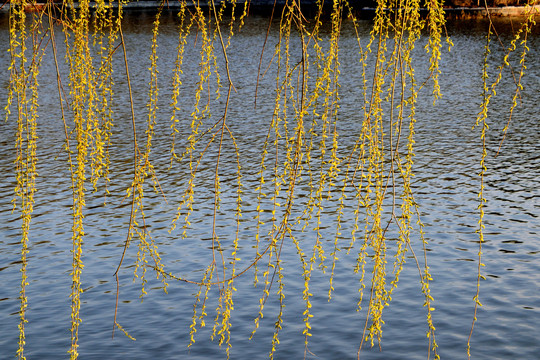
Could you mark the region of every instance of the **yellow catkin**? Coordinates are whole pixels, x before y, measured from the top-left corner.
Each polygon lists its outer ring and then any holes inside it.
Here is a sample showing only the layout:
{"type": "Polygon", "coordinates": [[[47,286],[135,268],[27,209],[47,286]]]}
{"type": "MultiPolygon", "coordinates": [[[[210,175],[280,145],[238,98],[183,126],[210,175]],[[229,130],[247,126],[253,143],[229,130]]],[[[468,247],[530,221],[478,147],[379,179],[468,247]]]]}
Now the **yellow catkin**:
{"type": "Polygon", "coordinates": [[[478,196],[480,202],[478,206],[479,216],[477,233],[479,237],[478,262],[478,270],[477,277],[476,292],[473,298],[474,302],[474,311],[472,323],[467,345],[467,353],[469,360],[471,356],[470,349],[470,343],[473,331],[477,318],[477,308],[482,305],[479,299],[480,281],[483,277],[481,273],[481,267],[485,265],[482,262],[482,245],[484,241],[484,205],[486,201],[484,193],[487,153],[486,136],[488,128],[487,118],[488,116],[488,106],[491,98],[494,93],[494,88],[501,78],[500,74],[492,85],[491,90],[488,84],[488,57],[490,53],[490,43],[492,31],[490,23],[486,39],[486,43],[484,53],[484,57],[482,77],[483,83],[483,100],[481,106],[481,111],[478,113],[475,126],[481,127],[481,131],[480,140],[482,144],[482,153],[480,163],[480,170],[479,174],[480,180],[480,188],[478,196]]]}
{"type": "Polygon", "coordinates": [[[71,277],[72,275],[71,300],[71,346],[69,350],[71,360],[78,358],[78,341],[79,327],[82,321],[80,317],[81,297],[82,290],[81,283],[82,270],[84,266],[82,261],[84,232],[84,214],[86,189],[85,188],[87,173],[86,166],[91,146],[91,134],[94,134],[96,125],[95,116],[95,92],[93,66],[88,43],[89,21],[89,5],[87,1],[81,1],[76,10],[71,3],[73,23],[70,25],[73,29],[73,38],[66,37],[66,56],[68,60],[70,72],[70,91],[72,99],[71,107],[73,113],[76,148],[75,163],[70,163],[73,187],[73,198],[72,253],[73,259],[71,277]]]}
{"type": "Polygon", "coordinates": [[[178,161],[180,160],[176,152],[176,139],[177,135],[180,131],[178,127],[180,120],[178,114],[181,110],[178,104],[182,83],[181,77],[183,73],[182,66],[184,58],[184,53],[189,33],[194,21],[193,17],[186,19],[186,4],[182,2],[178,17],[180,18],[178,42],[177,49],[177,53],[175,61],[175,66],[173,70],[173,79],[172,86],[173,88],[170,105],[172,110],[170,130],[171,129],[171,151],[170,167],[172,167],[174,160],[178,161]]]}
{"type": "Polygon", "coordinates": [[[93,159],[91,166],[92,168],[92,185],[96,191],[99,178],[103,178],[105,182],[105,192],[108,194],[110,156],[109,151],[114,120],[113,104],[114,100],[113,85],[114,87],[113,70],[113,55],[118,37],[118,28],[115,24],[115,16],[112,7],[112,0],[106,2],[103,0],[97,2],[97,7],[94,19],[94,32],[93,36],[94,46],[98,48],[98,52],[100,60],[96,88],[98,89],[96,111],[97,113],[95,137],[95,145],[91,155],[93,159]]]}
{"type": "Polygon", "coordinates": [[[25,6],[28,4],[24,1],[11,2],[10,11],[10,26],[9,30],[10,40],[9,52],[11,56],[9,65],[10,77],[10,83],[8,99],[6,107],[6,121],[9,120],[14,99],[16,103],[16,128],[15,147],[16,157],[15,161],[16,175],[15,198],[13,199],[14,209],[19,208],[21,223],[21,259],[21,278],[19,296],[20,301],[18,330],[19,334],[18,345],[16,356],[19,360],[26,359],[24,351],[26,342],[25,328],[28,321],[27,317],[28,299],[26,291],[26,287],[29,283],[27,271],[30,234],[30,224],[34,210],[37,172],[37,148],[38,92],[38,77],[43,51],[41,47],[41,33],[37,25],[41,22],[41,17],[35,13],[31,18],[30,32],[27,32],[25,6]],[[31,54],[28,58],[27,49],[31,40],[31,54]]]}
{"type": "Polygon", "coordinates": [[[503,77],[503,70],[510,65],[509,60],[510,55],[516,51],[518,39],[523,38],[520,42],[523,47],[520,57],[520,71],[515,93],[510,110],[509,120],[503,129],[503,135],[507,131],[511,118],[512,113],[516,105],[516,99],[519,92],[522,88],[521,83],[523,72],[525,68],[525,57],[529,49],[527,46],[527,36],[535,22],[532,8],[530,7],[532,3],[528,2],[528,12],[520,28],[515,34],[502,60],[502,64],[497,67],[495,79],[489,84],[489,71],[488,58],[491,52],[490,47],[492,34],[494,25],[490,22],[489,24],[484,53],[482,76],[483,85],[482,100],[479,113],[477,115],[475,124],[473,128],[480,128],[480,139],[482,152],[480,160],[478,204],[479,217],[477,233],[479,238],[477,279],[476,286],[476,291],[473,298],[474,302],[474,307],[472,323],[467,343],[467,353],[469,360],[471,357],[471,347],[470,345],[475,324],[477,320],[477,315],[478,307],[482,306],[480,299],[480,282],[486,278],[482,275],[482,267],[486,265],[482,261],[484,237],[484,230],[485,226],[484,221],[484,207],[487,200],[485,196],[485,188],[487,168],[487,159],[488,157],[486,136],[489,130],[488,119],[488,115],[489,105],[493,97],[496,96],[496,90],[503,77]]]}
{"type": "Polygon", "coordinates": [[[154,129],[156,122],[157,105],[159,92],[158,81],[158,73],[157,38],[159,33],[159,29],[162,6],[160,6],[153,23],[152,34],[152,41],[150,57],[150,65],[148,69],[150,76],[147,107],[148,111],[145,134],[146,136],[144,150],[136,159],[136,164],[134,178],[131,188],[133,192],[133,200],[134,207],[131,215],[133,219],[132,223],[133,227],[131,231],[137,235],[138,242],[137,247],[137,257],[134,269],[134,276],[140,279],[141,283],[141,299],[147,294],[146,287],[147,280],[146,275],[147,268],[149,267],[149,257],[152,261],[151,267],[155,270],[156,279],[161,279],[163,286],[162,288],[166,293],[168,284],[160,271],[164,266],[162,263],[158,247],[148,230],[146,222],[146,217],[144,205],[144,188],[145,178],[149,175],[153,181],[153,186],[156,193],[159,193],[159,184],[156,176],[154,167],[150,159],[154,134],[154,129]]]}
{"type": "Polygon", "coordinates": [[[517,100],[520,96],[521,92],[523,89],[522,81],[526,68],[526,57],[529,51],[528,42],[528,36],[533,28],[536,24],[535,18],[534,1],[529,0],[526,5],[526,16],[519,29],[515,34],[503,59],[504,66],[510,66],[508,59],[511,53],[517,50],[518,42],[522,49],[521,51],[519,63],[519,73],[517,77],[517,82],[515,91],[512,100],[512,104],[509,110],[508,120],[502,131],[503,135],[499,147],[497,154],[501,149],[503,143],[511,121],[513,113],[518,104],[517,100]]]}

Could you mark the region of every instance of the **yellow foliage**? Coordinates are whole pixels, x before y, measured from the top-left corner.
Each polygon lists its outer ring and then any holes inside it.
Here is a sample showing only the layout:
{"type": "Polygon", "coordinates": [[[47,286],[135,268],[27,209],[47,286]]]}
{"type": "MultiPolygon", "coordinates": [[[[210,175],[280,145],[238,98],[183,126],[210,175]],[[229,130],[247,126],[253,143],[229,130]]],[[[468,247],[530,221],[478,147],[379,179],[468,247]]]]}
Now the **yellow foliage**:
{"type": "MultiPolygon", "coordinates": [[[[169,168],[187,162],[188,179],[171,222],[170,233],[181,227],[181,238],[188,237],[197,199],[201,165],[212,151],[214,156],[211,260],[200,279],[187,279],[171,273],[162,261],[157,243],[147,228],[145,210],[145,180],[150,177],[155,192],[162,193],[151,158],[160,97],[158,46],[163,2],[156,13],[152,30],[145,137],[137,134],[127,53],[122,30],[123,2],[97,0],[93,20],[89,0],[68,1],[60,8],[49,2],[44,11],[26,17],[26,0],[15,0],[10,5],[10,86],[6,109],[6,118],[16,117],[16,183],[14,205],[21,215],[21,274],[18,360],[24,358],[27,299],[26,295],[28,250],[36,184],[39,85],[37,80],[43,53],[41,28],[50,35],[57,69],[58,65],[53,23],[54,15],[63,27],[69,83],[69,116],[65,110],[59,75],[58,84],[73,198],[72,219],[71,359],[78,358],[83,263],[87,185],[98,191],[100,178],[108,195],[111,178],[109,151],[114,120],[113,54],[121,49],[131,111],[134,174],[126,192],[132,203],[124,249],[115,274],[116,280],[132,241],[138,242],[133,276],[141,282],[141,299],[147,292],[147,271],[153,271],[167,292],[168,278],[197,286],[189,330],[191,347],[196,340],[197,329],[206,326],[209,298],[218,293],[211,337],[230,354],[235,287],[235,279],[253,269],[254,285],[262,287],[252,337],[263,320],[266,301],[276,295],[278,302],[269,356],[272,360],[279,344],[286,298],[282,251],[296,251],[302,275],[303,329],[306,355],[314,317],[312,280],[316,271],[329,272],[328,301],[336,288],[336,264],[351,252],[356,256],[355,272],[358,278],[358,311],[367,308],[357,356],[366,341],[372,346],[382,341],[384,310],[390,303],[409,251],[418,269],[427,322],[428,356],[438,357],[432,314],[434,310],[424,228],[410,182],[414,175],[416,108],[420,86],[414,71],[413,51],[425,28],[429,35],[426,47],[434,102],[442,96],[439,83],[442,42],[445,20],[441,1],[378,0],[369,41],[362,45],[353,11],[347,0],[333,0],[329,19],[331,27],[328,36],[323,33],[323,2],[319,2],[314,20],[306,20],[298,0],[287,0],[279,19],[279,37],[272,59],[276,67],[274,109],[260,153],[256,205],[254,245],[256,253],[245,268],[238,269],[241,225],[242,215],[244,185],[240,150],[228,116],[230,98],[237,91],[229,69],[228,50],[249,11],[245,1],[238,17],[237,1],[215,3],[210,0],[207,8],[181,1],[178,13],[178,41],[172,77],[169,132],[171,139],[169,168]],[[363,118],[354,146],[343,156],[338,129],[340,110],[340,36],[344,19],[349,18],[358,38],[358,66],[362,81],[357,90],[362,100],[363,118]],[[220,177],[225,144],[233,146],[235,166],[235,237],[219,239],[218,227],[224,185],[220,177]],[[197,30],[198,71],[192,109],[180,109],[187,36],[197,30]],[[177,145],[181,130],[181,110],[190,113],[185,149],[177,145]],[[323,214],[330,208],[335,217],[331,237],[326,236],[323,214]],[[342,224],[348,214],[354,219],[350,235],[342,234],[342,224]],[[224,97],[223,113],[211,114],[212,103],[224,97]],[[300,183],[307,185],[306,201],[298,201],[300,183]],[[413,245],[414,233],[422,253],[417,257],[413,245]],[[396,229],[398,239],[388,239],[388,228],[396,229]],[[352,214],[346,213],[349,199],[355,203],[352,214]],[[313,229],[313,238],[301,236],[306,229],[313,229]],[[213,125],[203,131],[201,125],[211,118],[213,125]],[[420,7],[427,6],[427,18],[420,17],[420,7]],[[41,26],[47,13],[50,25],[41,26]]],[[[488,83],[487,58],[490,52],[491,25],[487,36],[483,72],[483,101],[476,122],[483,151],[480,164],[478,277],[474,314],[468,345],[468,354],[479,302],[484,224],[487,119],[489,102],[494,97],[510,55],[521,47],[517,84],[510,112],[517,106],[527,51],[527,36],[536,22],[531,10],[512,41],[492,83],[488,83]]],[[[116,321],[118,302],[115,309],[114,326],[134,340],[116,321]]]]}

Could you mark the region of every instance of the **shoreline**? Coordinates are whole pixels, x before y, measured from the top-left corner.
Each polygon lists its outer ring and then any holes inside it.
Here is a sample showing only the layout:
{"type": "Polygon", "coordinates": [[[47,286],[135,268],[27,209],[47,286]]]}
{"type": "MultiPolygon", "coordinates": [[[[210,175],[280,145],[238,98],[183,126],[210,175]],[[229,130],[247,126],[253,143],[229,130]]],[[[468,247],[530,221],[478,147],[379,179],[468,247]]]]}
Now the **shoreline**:
{"type": "MultiPolygon", "coordinates": [[[[457,17],[458,18],[481,17],[487,17],[489,11],[489,15],[495,17],[522,17],[527,15],[528,8],[525,6],[507,6],[505,7],[488,7],[487,9],[484,7],[468,7],[446,8],[444,10],[447,16],[457,17]]],[[[533,5],[531,11],[534,13],[534,17],[540,15],[540,5],[533,5]]]]}
{"type": "MultiPolygon", "coordinates": [[[[535,16],[540,15],[540,4],[534,5],[529,8],[525,6],[483,7],[445,7],[444,11],[447,18],[467,19],[484,18],[488,16],[495,17],[522,17],[527,15],[527,10],[531,9],[535,16]]],[[[249,6],[251,12],[261,14],[272,8],[274,4],[274,0],[251,0],[249,6]]],[[[156,1],[135,1],[122,5],[125,10],[150,10],[157,9],[156,1]]],[[[376,8],[370,7],[358,7],[353,4],[352,7],[356,15],[361,18],[370,17],[375,13],[376,8]]],[[[46,3],[27,4],[26,9],[27,12],[34,12],[42,10],[46,7],[46,3]]],[[[309,0],[301,3],[302,8],[308,10],[313,10],[317,4],[313,1],[309,0]]],[[[164,6],[168,9],[176,9],[180,8],[180,2],[170,2],[164,6]]],[[[279,7],[283,7],[286,1],[282,0],[277,0],[275,4],[279,7]]],[[[198,1],[191,0],[186,2],[190,7],[194,7],[198,1]]],[[[6,4],[0,11],[9,11],[9,4],[6,4]]],[[[238,0],[236,5],[243,5],[246,0],[238,0]]],[[[207,1],[201,1],[201,6],[209,6],[207,1]]],[[[421,12],[426,14],[427,8],[422,8],[421,12]]],[[[93,1],[90,6],[94,8],[97,6],[93,1]]],[[[112,7],[118,7],[117,3],[112,7]]]]}

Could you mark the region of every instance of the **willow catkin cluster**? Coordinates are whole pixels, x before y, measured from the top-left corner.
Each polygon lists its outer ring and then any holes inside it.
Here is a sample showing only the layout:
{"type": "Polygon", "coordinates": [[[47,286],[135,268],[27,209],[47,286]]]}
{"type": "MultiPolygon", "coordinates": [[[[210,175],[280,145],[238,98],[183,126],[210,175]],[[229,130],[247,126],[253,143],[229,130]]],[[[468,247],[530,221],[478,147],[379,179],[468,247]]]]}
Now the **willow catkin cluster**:
{"type": "MultiPolygon", "coordinates": [[[[71,347],[69,351],[71,360],[78,358],[78,341],[79,327],[82,321],[80,317],[81,297],[82,290],[81,283],[81,277],[84,265],[82,259],[83,255],[84,225],[86,198],[87,163],[91,153],[92,145],[97,149],[103,146],[100,136],[91,136],[99,132],[96,117],[96,91],[95,74],[93,66],[93,58],[90,52],[90,45],[88,41],[89,25],[89,6],[88,1],[81,1],[77,10],[71,2],[71,12],[66,16],[71,16],[70,26],[73,30],[73,34],[64,30],[66,49],[66,57],[69,67],[69,78],[71,105],[73,120],[73,129],[75,136],[76,150],[70,150],[75,152],[75,159],[69,163],[72,180],[73,194],[72,254],[73,260],[72,264],[71,311],[71,347]]],[[[100,149],[91,157],[94,170],[103,164],[94,166],[104,158],[99,157],[100,149]]]]}
{"type": "MultiPolygon", "coordinates": [[[[11,60],[8,68],[11,80],[6,108],[6,120],[16,117],[15,153],[15,175],[16,179],[15,196],[13,200],[14,210],[18,208],[21,221],[21,278],[19,295],[20,303],[18,333],[18,347],[16,355],[18,359],[26,359],[24,349],[26,341],[25,330],[27,319],[28,297],[25,289],[29,283],[27,272],[30,235],[30,224],[34,210],[37,172],[37,156],[38,86],[38,77],[43,51],[41,45],[41,29],[33,28],[28,29],[26,23],[27,19],[25,11],[26,1],[14,2],[10,9],[10,42],[9,51],[11,55],[11,60]],[[15,102],[16,106],[15,114],[11,114],[11,106],[15,102]],[[32,54],[27,54],[30,49],[32,54]]],[[[32,20],[36,20],[34,15],[32,20]]]]}
{"type": "Polygon", "coordinates": [[[516,53],[519,44],[521,48],[519,52],[519,72],[518,76],[514,78],[516,88],[512,100],[512,105],[510,106],[507,124],[503,128],[503,135],[499,149],[502,145],[514,110],[517,105],[517,99],[520,93],[523,89],[522,83],[522,79],[526,65],[526,56],[529,51],[527,43],[529,33],[536,24],[533,2],[528,1],[526,5],[526,11],[525,18],[516,32],[509,46],[506,50],[501,65],[498,66],[495,72],[495,78],[491,83],[489,80],[489,67],[488,62],[491,52],[491,39],[495,32],[494,26],[490,20],[487,32],[482,65],[482,85],[483,83],[482,99],[473,129],[480,128],[480,135],[481,151],[479,177],[480,179],[480,188],[478,194],[479,203],[478,207],[479,215],[477,233],[479,238],[478,247],[478,261],[476,291],[473,298],[474,302],[474,309],[472,322],[467,344],[467,353],[469,360],[471,357],[471,341],[475,324],[476,324],[478,307],[482,306],[480,299],[480,281],[486,279],[482,273],[482,267],[485,266],[482,259],[485,227],[484,220],[485,213],[484,208],[487,201],[485,192],[488,154],[487,137],[489,126],[488,118],[489,104],[497,94],[496,90],[503,77],[503,70],[511,66],[509,62],[510,56],[516,53]]]}

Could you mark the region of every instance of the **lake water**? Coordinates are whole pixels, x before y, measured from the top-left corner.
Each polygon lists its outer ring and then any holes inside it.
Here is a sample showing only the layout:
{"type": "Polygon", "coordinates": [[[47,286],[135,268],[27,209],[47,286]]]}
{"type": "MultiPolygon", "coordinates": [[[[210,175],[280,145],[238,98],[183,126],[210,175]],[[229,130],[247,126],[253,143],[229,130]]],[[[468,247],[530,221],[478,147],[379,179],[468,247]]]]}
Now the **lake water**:
{"type": "MultiPolygon", "coordinates": [[[[441,83],[443,98],[432,108],[429,88],[424,90],[418,108],[414,188],[429,244],[429,262],[434,279],[431,288],[436,310],[433,314],[441,359],[464,359],[473,314],[478,246],[477,234],[480,145],[478,130],[471,130],[480,105],[482,58],[487,22],[483,20],[451,21],[446,28],[455,45],[450,53],[443,53],[441,83]]],[[[471,344],[472,359],[538,359],[540,352],[540,193],[538,185],[540,178],[540,35],[537,28],[528,38],[530,50],[519,107],[514,112],[511,126],[499,156],[495,157],[514,87],[507,71],[491,108],[489,122],[484,255],[486,281],[481,281],[479,313],[471,344]]],[[[88,194],[85,225],[83,286],[79,348],[80,359],[204,359],[225,358],[225,351],[209,339],[211,325],[197,332],[195,345],[187,349],[196,286],[172,282],[168,294],[154,289],[140,302],[140,284],[131,282],[136,247],[131,248],[120,275],[121,285],[118,321],[138,340],[132,341],[119,333],[111,340],[116,286],[113,276],[123,249],[130,207],[124,196],[132,175],[131,125],[124,78],[118,74],[113,137],[110,194],[105,207],[102,192],[88,194]]],[[[43,360],[67,358],[70,341],[71,201],[69,172],[61,146],[64,135],[58,108],[54,65],[49,47],[40,76],[39,158],[36,203],[30,237],[26,357],[43,360]]],[[[188,177],[185,165],[169,169],[168,108],[170,67],[174,60],[177,37],[173,13],[164,15],[159,43],[160,76],[163,80],[157,134],[152,156],[167,201],[148,190],[145,206],[151,232],[171,269],[188,278],[199,279],[209,260],[213,201],[213,154],[210,148],[207,163],[201,164],[199,186],[189,237],[181,240],[178,231],[168,234],[170,222],[188,177]]],[[[238,32],[228,52],[235,87],[228,121],[240,149],[245,189],[238,269],[245,267],[253,253],[255,227],[257,174],[260,164],[260,150],[272,114],[275,78],[271,72],[260,82],[257,108],[252,107],[257,68],[268,19],[251,16],[242,32],[238,32]]],[[[312,335],[307,358],[330,359],[355,359],[364,323],[365,309],[357,313],[358,275],[353,273],[354,251],[348,257],[343,251],[336,270],[335,293],[331,302],[327,302],[328,274],[313,275],[312,335]]],[[[14,185],[14,125],[11,121],[0,126],[0,305],[0,359],[13,358],[17,349],[20,270],[20,222],[11,205],[14,185]]],[[[385,321],[381,350],[377,347],[362,349],[361,359],[425,359],[427,354],[425,311],[416,267],[409,258],[392,301],[382,316],[385,321]]],[[[235,309],[232,316],[231,359],[266,359],[277,310],[275,293],[271,296],[258,333],[249,341],[262,287],[254,287],[252,270],[236,280],[235,309]]],[[[294,246],[286,241],[283,252],[286,296],[283,327],[276,359],[300,359],[304,357],[302,279],[294,246]]],[[[341,74],[340,145],[346,150],[356,138],[362,117],[355,40],[350,22],[345,22],[341,38],[341,74]]],[[[146,118],[147,74],[152,13],[134,12],[127,15],[124,30],[132,75],[136,116],[142,127],[146,118]]],[[[217,230],[223,240],[235,235],[234,194],[236,164],[230,147],[225,149],[221,173],[224,197],[217,230]]],[[[193,90],[198,63],[195,46],[186,47],[185,88],[193,90]]],[[[497,32],[507,46],[518,20],[497,20],[497,32]]],[[[2,65],[0,99],[6,101],[8,52],[1,51],[0,61],[2,65]]],[[[8,48],[8,19],[4,12],[0,16],[0,49],[8,48]]],[[[264,61],[268,62],[279,35],[274,23],[264,61]]],[[[347,204],[342,233],[351,234],[352,205],[347,204]]],[[[491,70],[500,62],[502,49],[493,39],[491,70]]],[[[360,22],[362,42],[369,38],[370,21],[360,22]]],[[[420,62],[416,72],[419,79],[426,75],[426,65],[420,62]]],[[[209,303],[207,324],[212,324],[214,302],[209,303]]],[[[332,218],[333,206],[328,206],[322,220],[332,218]]],[[[187,96],[181,105],[189,110],[193,99],[187,96]]],[[[306,242],[314,236],[309,232],[297,235],[306,242]]],[[[185,109],[183,126],[187,126],[190,111],[185,109]]],[[[118,51],[117,73],[121,74],[121,57],[118,51]]],[[[347,234],[339,246],[347,247],[347,234]]],[[[150,281],[150,287],[159,288],[159,283],[150,281]]],[[[187,44],[195,44],[195,32],[187,44]]],[[[332,235],[331,223],[324,233],[332,235]]]]}

